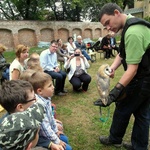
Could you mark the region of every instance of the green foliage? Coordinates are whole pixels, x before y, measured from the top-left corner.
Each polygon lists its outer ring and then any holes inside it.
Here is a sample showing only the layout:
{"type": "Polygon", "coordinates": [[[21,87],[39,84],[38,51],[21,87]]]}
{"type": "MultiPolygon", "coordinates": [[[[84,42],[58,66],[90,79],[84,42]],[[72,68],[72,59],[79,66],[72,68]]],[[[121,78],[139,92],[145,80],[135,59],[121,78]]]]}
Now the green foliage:
{"type": "Polygon", "coordinates": [[[150,16],[149,18],[148,16],[144,18],[146,21],[150,22],[150,16]]]}
{"type": "MultiPolygon", "coordinates": [[[[4,57],[6,58],[7,62],[11,63],[15,58],[16,57],[15,52],[14,50],[12,50],[4,52],[4,57]]],[[[31,49],[30,47],[29,54],[30,54],[34,52],[36,52],[40,54],[44,49],[45,48],[32,47],[31,49]]]]}
{"type": "Polygon", "coordinates": [[[123,3],[123,10],[127,4],[129,8],[134,8],[134,1],[129,0],[125,0],[123,3]]]}
{"type": "Polygon", "coordinates": [[[102,0],[104,1],[97,0],[93,0],[89,1],[85,0],[71,0],[73,1],[67,0],[18,0],[1,0],[0,3],[0,9],[2,12],[1,18],[2,16],[7,20],[61,20],[76,21],[80,21],[83,19],[85,20],[98,21],[99,16],[99,12],[102,6],[107,3],[111,2],[116,3],[123,8],[127,5],[132,8],[134,1],[126,0],[102,0]]]}
{"type": "Polygon", "coordinates": [[[0,1],[0,8],[2,11],[5,18],[9,20],[40,20],[38,19],[42,20],[43,18],[43,13],[45,12],[43,12],[46,6],[45,3],[46,0],[39,1],[37,0],[4,0],[0,1]]]}

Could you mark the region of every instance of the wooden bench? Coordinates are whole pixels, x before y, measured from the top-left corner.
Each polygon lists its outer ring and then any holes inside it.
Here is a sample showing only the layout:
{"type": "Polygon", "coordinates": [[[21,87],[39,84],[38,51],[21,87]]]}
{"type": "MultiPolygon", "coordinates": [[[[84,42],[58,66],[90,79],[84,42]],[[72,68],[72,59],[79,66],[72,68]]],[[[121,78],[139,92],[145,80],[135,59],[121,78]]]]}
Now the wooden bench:
{"type": "Polygon", "coordinates": [[[99,50],[96,52],[100,54],[100,59],[102,58],[102,54],[104,58],[105,52],[103,50],[99,50]]]}

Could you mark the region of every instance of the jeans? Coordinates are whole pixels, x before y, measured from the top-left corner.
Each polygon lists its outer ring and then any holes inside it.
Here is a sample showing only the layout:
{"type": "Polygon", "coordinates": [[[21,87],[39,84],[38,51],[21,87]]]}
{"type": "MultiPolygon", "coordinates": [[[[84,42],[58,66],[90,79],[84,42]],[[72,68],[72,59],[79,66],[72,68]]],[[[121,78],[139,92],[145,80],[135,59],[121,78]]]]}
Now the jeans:
{"type": "Polygon", "coordinates": [[[87,60],[91,60],[91,59],[87,52],[85,51],[87,50],[82,50],[82,54],[84,55],[84,58],[85,56],[87,60]]]}
{"type": "Polygon", "coordinates": [[[2,78],[8,80],[9,80],[9,68],[6,68],[2,73],[2,78]]]}
{"type": "MultiPolygon", "coordinates": [[[[52,141],[44,137],[40,137],[38,141],[37,147],[38,146],[39,146],[43,147],[48,148],[48,147],[50,143],[52,141]]],[[[66,149],[64,150],[72,150],[72,148],[68,143],[68,137],[62,134],[60,136],[60,140],[64,141],[66,144],[66,149]]]]}
{"type": "Polygon", "coordinates": [[[55,92],[56,94],[63,91],[64,90],[64,86],[66,77],[66,72],[60,70],[59,72],[49,71],[44,71],[44,72],[49,74],[53,79],[56,79],[55,88],[55,92]]]}
{"type": "Polygon", "coordinates": [[[110,130],[110,135],[109,137],[110,141],[111,141],[116,144],[120,144],[121,143],[127,127],[131,116],[133,114],[135,119],[134,121],[132,133],[131,137],[131,141],[133,148],[133,150],[148,150],[149,129],[150,117],[150,97],[144,98],[140,96],[141,88],[143,80],[133,80],[126,88],[126,97],[122,99],[116,103],[116,107],[114,112],[112,124],[110,130]]]}
{"type": "Polygon", "coordinates": [[[60,140],[64,141],[66,144],[66,149],[64,150],[72,150],[72,148],[68,143],[68,137],[66,135],[62,134],[60,136],[60,140]]]}
{"type": "Polygon", "coordinates": [[[103,49],[103,50],[105,53],[105,57],[106,59],[110,58],[111,53],[111,49],[103,49]]]}

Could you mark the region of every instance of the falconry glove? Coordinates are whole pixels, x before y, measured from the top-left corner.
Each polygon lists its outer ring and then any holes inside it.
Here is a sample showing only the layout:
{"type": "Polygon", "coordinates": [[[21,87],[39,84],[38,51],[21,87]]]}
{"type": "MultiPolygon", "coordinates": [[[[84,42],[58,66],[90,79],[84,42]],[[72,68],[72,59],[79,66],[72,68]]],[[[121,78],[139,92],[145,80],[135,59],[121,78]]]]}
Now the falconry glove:
{"type": "MultiPolygon", "coordinates": [[[[114,102],[117,101],[118,97],[121,95],[123,90],[124,90],[124,86],[120,83],[117,83],[115,87],[110,91],[109,95],[109,99],[112,99],[110,101],[114,102]]],[[[108,101],[108,103],[109,103],[109,102],[108,101]]]]}
{"type": "Polygon", "coordinates": [[[124,86],[122,84],[118,83],[116,85],[110,92],[107,100],[108,100],[106,105],[104,104],[103,103],[100,99],[94,102],[94,104],[98,106],[105,107],[109,106],[112,102],[116,102],[117,101],[119,97],[122,93],[124,89],[124,86]]]}

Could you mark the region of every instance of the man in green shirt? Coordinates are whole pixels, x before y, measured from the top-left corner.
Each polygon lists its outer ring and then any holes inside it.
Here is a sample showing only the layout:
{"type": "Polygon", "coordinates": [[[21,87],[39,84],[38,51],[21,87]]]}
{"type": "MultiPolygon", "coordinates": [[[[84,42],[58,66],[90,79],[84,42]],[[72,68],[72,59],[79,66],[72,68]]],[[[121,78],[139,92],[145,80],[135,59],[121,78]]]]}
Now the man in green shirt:
{"type": "Polygon", "coordinates": [[[108,137],[100,136],[100,142],[105,145],[110,145],[121,146],[123,138],[130,119],[131,115],[133,115],[135,119],[134,121],[131,138],[131,143],[130,149],[135,150],[148,150],[149,129],[150,115],[150,54],[150,28],[142,24],[136,24],[129,26],[126,31],[125,29],[127,26],[127,22],[133,18],[133,16],[124,14],[120,7],[114,3],[106,3],[102,8],[100,12],[100,21],[107,29],[116,33],[121,30],[123,30],[121,40],[119,52],[111,66],[112,71],[110,77],[114,78],[115,71],[123,62],[124,69],[125,71],[116,85],[110,92],[106,106],[100,100],[98,101],[100,106],[105,107],[109,106],[114,101],[116,105],[110,130],[110,133],[108,137]]]}

